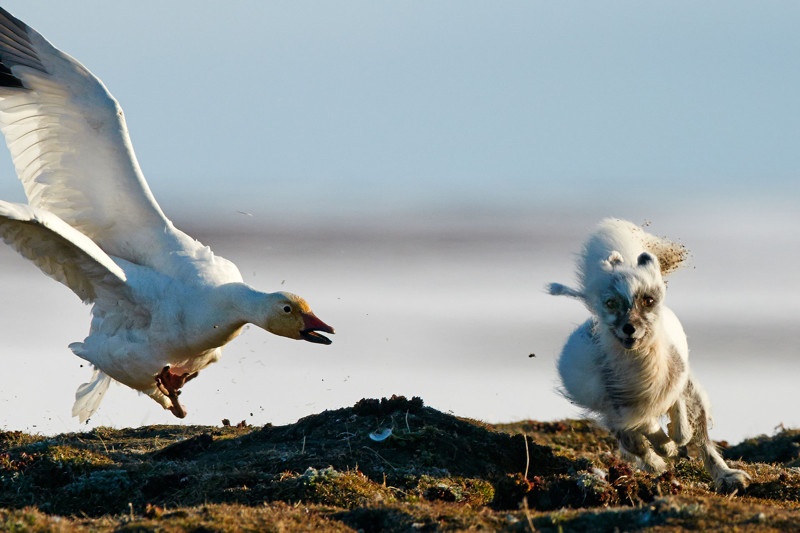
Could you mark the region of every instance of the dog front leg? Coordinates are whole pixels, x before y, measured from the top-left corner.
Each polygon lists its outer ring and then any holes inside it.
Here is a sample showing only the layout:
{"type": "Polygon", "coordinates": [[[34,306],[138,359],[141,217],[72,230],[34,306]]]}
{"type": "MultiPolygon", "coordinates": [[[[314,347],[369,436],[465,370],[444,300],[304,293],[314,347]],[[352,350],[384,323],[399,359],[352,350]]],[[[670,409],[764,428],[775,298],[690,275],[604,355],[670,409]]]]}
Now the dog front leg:
{"type": "Polygon", "coordinates": [[[663,430],[657,419],[652,419],[648,425],[642,427],[642,432],[652,446],[655,452],[662,457],[672,457],[677,455],[678,448],[671,438],[663,430]]]}
{"type": "Polygon", "coordinates": [[[622,453],[634,456],[641,462],[645,470],[656,474],[660,474],[667,470],[667,465],[663,458],[656,453],[654,451],[644,434],[638,430],[626,429],[624,430],[616,430],[614,433],[618,440],[622,453]]]}
{"type": "Polygon", "coordinates": [[[742,470],[730,468],[725,462],[714,444],[710,439],[708,431],[709,406],[705,395],[691,379],[687,385],[687,407],[694,430],[693,442],[699,447],[704,466],[713,479],[716,491],[726,493],[734,493],[744,490],[748,485],[751,479],[749,475],[742,470]]]}

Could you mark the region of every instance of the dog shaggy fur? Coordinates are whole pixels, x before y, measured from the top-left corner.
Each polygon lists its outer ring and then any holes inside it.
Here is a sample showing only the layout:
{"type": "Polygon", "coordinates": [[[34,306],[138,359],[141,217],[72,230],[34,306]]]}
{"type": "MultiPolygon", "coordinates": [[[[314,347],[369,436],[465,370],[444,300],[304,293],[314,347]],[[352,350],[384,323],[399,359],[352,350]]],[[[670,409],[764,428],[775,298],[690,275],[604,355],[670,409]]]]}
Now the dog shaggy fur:
{"type": "Polygon", "coordinates": [[[563,393],[569,400],[594,414],[617,437],[623,456],[634,459],[650,472],[661,473],[667,469],[665,458],[674,456],[680,447],[692,443],[698,446],[705,466],[719,492],[731,492],[745,489],[750,478],[744,471],[729,468],[709,438],[710,404],[705,393],[690,373],[688,345],[685,333],[676,315],[664,304],[666,289],[664,277],[684,263],[687,253],[682,245],[652,235],[629,222],[616,219],[604,219],[587,241],[578,262],[578,289],[555,283],[548,286],[549,294],[572,296],[582,301],[592,314],[591,318],[577,328],[568,339],[557,362],[563,393]],[[669,418],[665,431],[660,422],[669,418]]]}

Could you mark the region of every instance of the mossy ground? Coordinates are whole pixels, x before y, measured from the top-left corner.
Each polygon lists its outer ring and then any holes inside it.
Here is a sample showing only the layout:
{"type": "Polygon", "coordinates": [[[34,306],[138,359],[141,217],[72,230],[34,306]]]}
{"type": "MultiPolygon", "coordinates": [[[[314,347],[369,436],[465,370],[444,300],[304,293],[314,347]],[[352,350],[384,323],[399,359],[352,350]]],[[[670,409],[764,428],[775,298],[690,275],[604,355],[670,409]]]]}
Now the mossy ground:
{"type": "Polygon", "coordinates": [[[0,531],[181,531],[185,530],[344,531],[380,531],[501,530],[510,531],[718,530],[800,531],[800,431],[785,430],[772,437],[752,439],[726,449],[725,454],[754,478],[745,495],[717,495],[698,460],[689,454],[676,460],[668,473],[656,477],[636,470],[619,458],[613,438],[589,421],[532,422],[491,425],[446,414],[424,406],[419,397],[361,401],[352,407],[315,414],[288,426],[242,427],[154,426],[121,430],[101,428],[88,432],[45,437],[0,431],[0,531]]]}

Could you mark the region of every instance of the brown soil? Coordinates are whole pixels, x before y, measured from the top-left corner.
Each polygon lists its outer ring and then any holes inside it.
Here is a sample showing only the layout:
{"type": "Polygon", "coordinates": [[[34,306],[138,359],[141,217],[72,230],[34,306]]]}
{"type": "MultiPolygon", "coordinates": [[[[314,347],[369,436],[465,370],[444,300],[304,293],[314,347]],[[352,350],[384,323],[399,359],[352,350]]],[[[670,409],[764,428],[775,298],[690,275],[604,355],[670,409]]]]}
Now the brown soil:
{"type": "Polygon", "coordinates": [[[46,437],[0,431],[0,529],[23,531],[157,531],[317,530],[321,531],[455,531],[479,529],[513,531],[718,530],[800,531],[800,431],[784,430],[774,436],[749,440],[724,450],[735,466],[747,470],[754,482],[744,495],[717,495],[698,460],[690,455],[676,460],[671,471],[657,477],[635,470],[619,458],[613,438],[589,421],[533,422],[493,425],[449,415],[424,406],[420,398],[394,397],[380,400],[362,400],[354,406],[313,415],[287,426],[254,428],[225,422],[219,427],[155,426],[121,430],[99,428],[89,432],[46,437]]]}

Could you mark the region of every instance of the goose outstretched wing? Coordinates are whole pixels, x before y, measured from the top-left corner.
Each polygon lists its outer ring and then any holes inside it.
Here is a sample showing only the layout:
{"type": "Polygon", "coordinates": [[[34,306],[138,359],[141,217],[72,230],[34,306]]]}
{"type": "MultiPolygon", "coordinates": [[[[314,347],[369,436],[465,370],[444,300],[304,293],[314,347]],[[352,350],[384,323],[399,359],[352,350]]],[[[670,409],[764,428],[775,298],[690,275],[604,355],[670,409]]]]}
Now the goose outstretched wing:
{"type": "Polygon", "coordinates": [[[109,254],[139,263],[149,263],[147,255],[158,246],[166,227],[171,225],[154,198],[137,163],[121,108],[99,79],[77,61],[55,48],[37,32],[0,8],[0,128],[5,136],[13,161],[31,206],[52,213],[87,236],[109,254]]]}

